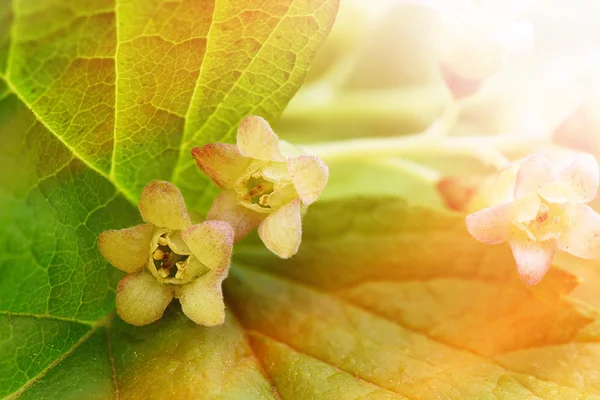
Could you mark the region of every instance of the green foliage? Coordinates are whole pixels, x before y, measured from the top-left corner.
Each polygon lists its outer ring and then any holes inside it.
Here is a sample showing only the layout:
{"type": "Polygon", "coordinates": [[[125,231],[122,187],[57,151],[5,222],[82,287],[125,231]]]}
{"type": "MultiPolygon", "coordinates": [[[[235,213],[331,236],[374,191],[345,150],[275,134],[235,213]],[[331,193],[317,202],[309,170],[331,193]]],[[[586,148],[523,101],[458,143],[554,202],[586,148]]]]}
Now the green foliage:
{"type": "MultiPolygon", "coordinates": [[[[286,262],[271,255],[253,235],[237,246],[229,278],[225,281],[226,323],[210,329],[193,323],[173,304],[159,322],[143,327],[129,326],[113,314],[115,287],[122,274],[99,255],[96,242],[99,232],[140,223],[136,204],[141,188],[151,179],[167,179],[180,186],[194,214],[203,214],[216,193],[188,155],[191,147],[214,141],[231,142],[239,121],[249,113],[275,119],[301,84],[313,58],[332,25],[338,5],[336,0],[233,1],[151,0],[42,1],[0,0],[0,213],[0,398],[47,399],[345,399],[595,398],[599,396],[600,317],[595,309],[567,298],[577,284],[575,276],[554,267],[540,285],[528,288],[519,280],[509,248],[476,243],[464,229],[464,215],[416,207],[396,198],[410,196],[411,203],[440,204],[431,170],[396,160],[342,160],[331,166],[331,186],[305,216],[301,252],[286,262]]],[[[310,141],[329,136],[389,135],[403,118],[403,132],[427,125],[444,101],[444,88],[423,87],[404,90],[405,80],[429,81],[432,70],[420,67],[430,61],[425,52],[410,66],[397,54],[379,74],[371,71],[371,56],[384,50],[372,48],[339,81],[326,114],[310,96],[322,88],[320,76],[332,74],[328,64],[342,62],[353,46],[335,37],[330,58],[323,57],[297,107],[291,111],[283,131],[310,141]],[[405,66],[396,91],[376,94],[368,112],[361,114],[364,90],[385,87],[391,70],[405,66]],[[391,103],[401,91],[406,102],[391,103]],[[363,116],[376,115],[375,124],[363,116]]],[[[396,23],[394,11],[373,37],[401,36],[404,26],[396,23]]],[[[424,164],[463,171],[478,163],[450,164],[441,156],[424,164]]],[[[427,22],[429,15],[411,7],[403,18],[427,22]]],[[[347,34],[362,17],[355,14],[345,28],[347,34]]]]}
{"type": "MultiPolygon", "coordinates": [[[[188,156],[192,146],[219,140],[229,141],[241,118],[254,112],[271,119],[277,116],[300,85],[313,56],[334,21],[337,1],[296,2],[284,0],[259,4],[249,1],[122,1],[104,0],[85,2],[1,0],[0,5],[0,132],[3,154],[0,158],[0,271],[0,329],[3,334],[0,343],[0,397],[45,398],[113,398],[115,391],[107,330],[113,314],[116,282],[123,275],[100,256],[96,243],[98,234],[105,229],[126,227],[140,222],[135,205],[142,187],[151,179],[170,179],[182,187],[194,211],[203,213],[214,193],[188,156]]],[[[124,341],[114,345],[124,352],[124,341]]]]}

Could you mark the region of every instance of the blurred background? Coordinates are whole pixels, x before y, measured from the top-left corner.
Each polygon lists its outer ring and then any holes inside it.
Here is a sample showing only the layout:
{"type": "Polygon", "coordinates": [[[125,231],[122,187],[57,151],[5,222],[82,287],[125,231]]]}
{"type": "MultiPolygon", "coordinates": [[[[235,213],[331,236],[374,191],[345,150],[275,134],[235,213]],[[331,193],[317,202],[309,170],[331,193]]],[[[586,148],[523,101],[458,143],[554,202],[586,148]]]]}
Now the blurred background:
{"type": "MultiPolygon", "coordinates": [[[[544,153],[559,163],[563,155],[576,151],[586,151],[600,157],[600,28],[597,22],[600,6],[597,0],[521,0],[375,1],[343,0],[334,29],[318,56],[303,87],[289,105],[275,129],[286,139],[306,145],[308,149],[322,156],[330,166],[332,176],[323,198],[368,195],[400,195],[412,203],[469,212],[484,206],[477,197],[486,179],[504,163],[534,152],[544,153]],[[355,151],[342,157],[328,156],[326,142],[368,137],[382,139],[381,145],[399,145],[399,152],[355,151]],[[432,134],[412,147],[403,141],[428,131],[432,134]]],[[[574,272],[586,282],[573,294],[600,307],[600,270],[598,260],[586,261],[562,255],[555,262],[574,272]]],[[[597,199],[593,207],[600,212],[600,203],[597,199]]]]}
{"type": "MultiPolygon", "coordinates": [[[[597,141],[600,118],[595,104],[599,104],[600,30],[597,18],[600,13],[600,3],[593,0],[553,1],[517,0],[377,1],[343,0],[334,29],[318,56],[303,87],[289,105],[275,130],[287,140],[305,144],[363,137],[398,137],[412,135],[430,128],[434,121],[444,121],[442,137],[489,137],[505,158],[513,159],[556,143],[598,153],[597,141]]],[[[447,199],[434,187],[444,177],[460,176],[465,185],[469,187],[467,175],[475,182],[496,169],[494,163],[486,160],[488,145],[477,155],[469,151],[417,150],[371,160],[368,154],[329,160],[333,178],[324,197],[332,197],[366,193],[403,195],[413,202],[448,207],[447,199]]],[[[319,146],[308,148],[319,153],[319,146]]]]}

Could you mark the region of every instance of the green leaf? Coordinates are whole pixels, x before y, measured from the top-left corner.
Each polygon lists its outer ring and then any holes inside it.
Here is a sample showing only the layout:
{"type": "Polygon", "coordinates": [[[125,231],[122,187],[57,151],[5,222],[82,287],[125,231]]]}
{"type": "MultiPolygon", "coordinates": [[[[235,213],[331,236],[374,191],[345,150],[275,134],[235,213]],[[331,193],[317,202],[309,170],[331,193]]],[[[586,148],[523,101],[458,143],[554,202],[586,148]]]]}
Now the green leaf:
{"type": "Polygon", "coordinates": [[[0,281],[0,311],[58,317],[90,323],[96,321],[112,311],[114,304],[113,268],[109,268],[96,247],[97,234],[105,229],[130,225],[138,221],[139,217],[133,206],[126,201],[109,181],[86,165],[43,126],[19,100],[15,95],[11,93],[0,104],[0,128],[3,133],[3,155],[0,159],[0,170],[9,172],[0,176],[0,220],[3,226],[0,235],[3,256],[0,262],[2,274],[0,281]]]}
{"type": "MultiPolygon", "coordinates": [[[[215,190],[189,163],[191,147],[215,140],[230,141],[240,119],[253,112],[269,119],[277,117],[303,80],[311,60],[332,25],[338,4],[336,0],[263,2],[220,0],[213,1],[99,0],[95,2],[0,0],[0,132],[3,153],[0,159],[0,329],[4,335],[0,342],[0,398],[115,398],[115,371],[122,373],[134,361],[120,353],[132,334],[125,331],[111,343],[115,288],[122,274],[101,258],[96,243],[100,231],[125,227],[141,222],[135,206],[142,187],[151,179],[171,179],[183,189],[194,211],[203,213],[215,190]]],[[[238,381],[231,381],[231,393],[244,390],[247,377],[256,374],[259,389],[266,383],[253,360],[246,369],[240,368],[238,381]]],[[[238,341],[235,326],[222,328],[231,335],[231,343],[238,341]]]]}
{"type": "Polygon", "coordinates": [[[91,327],[69,321],[39,318],[29,316],[9,315],[0,315],[0,328],[3,338],[0,344],[0,353],[3,357],[0,367],[3,373],[0,379],[0,386],[3,390],[2,395],[8,394],[28,385],[32,381],[49,365],[63,358],[80,340],[88,338],[91,331],[91,327]]]}
{"type": "Polygon", "coordinates": [[[101,400],[114,397],[116,393],[113,378],[111,367],[110,353],[106,336],[105,328],[90,329],[80,340],[67,350],[49,366],[47,370],[34,377],[17,392],[13,396],[18,395],[20,399],[80,399],[101,400]]]}
{"type": "Polygon", "coordinates": [[[73,1],[67,3],[14,1],[3,0],[2,13],[12,20],[11,37],[4,31],[0,43],[9,42],[9,47],[0,53],[7,65],[4,75],[11,89],[79,158],[113,182],[134,202],[149,179],[169,179],[188,191],[194,205],[201,196],[208,197],[205,178],[198,172],[189,154],[192,147],[213,141],[232,141],[237,124],[245,115],[258,114],[270,119],[277,117],[300,85],[319,43],[323,41],[333,20],[337,6],[335,1],[298,2],[283,0],[258,6],[249,1],[189,1],[167,2],[159,0],[114,2],[110,0],[100,0],[91,4],[73,1]]]}
{"type": "MultiPolygon", "coordinates": [[[[599,398],[600,317],[595,309],[567,298],[577,281],[568,273],[553,268],[540,286],[526,288],[519,279],[507,246],[485,246],[470,238],[464,228],[464,216],[408,206],[396,198],[321,201],[310,208],[304,222],[304,240],[300,253],[288,262],[275,258],[253,236],[237,247],[234,264],[225,286],[228,315],[223,327],[199,327],[182,315],[176,303],[159,322],[142,328],[127,325],[114,316],[114,287],[122,274],[102,260],[95,243],[99,232],[140,222],[135,203],[141,187],[151,178],[171,179],[184,188],[190,204],[201,213],[213,194],[185,155],[191,146],[218,140],[230,141],[238,121],[249,112],[275,117],[299,86],[310,61],[333,21],[337,4],[332,1],[216,2],[102,1],[0,1],[0,34],[0,128],[3,154],[0,158],[0,269],[0,398],[77,399],[217,398],[230,399],[581,398],[599,398]]],[[[329,199],[355,196],[338,186],[329,199]]],[[[348,173],[362,185],[371,177],[348,173]]],[[[424,190],[410,185],[405,191],[424,190]]],[[[368,190],[380,196],[380,187],[368,190]]]]}

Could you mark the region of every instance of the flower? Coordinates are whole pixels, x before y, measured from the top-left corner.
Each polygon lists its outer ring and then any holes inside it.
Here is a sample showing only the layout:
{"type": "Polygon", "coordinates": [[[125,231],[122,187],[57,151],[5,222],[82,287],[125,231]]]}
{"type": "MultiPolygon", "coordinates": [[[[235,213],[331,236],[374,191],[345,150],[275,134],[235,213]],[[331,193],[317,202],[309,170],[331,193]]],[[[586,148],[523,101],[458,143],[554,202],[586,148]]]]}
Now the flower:
{"type": "Polygon", "coordinates": [[[259,236],[268,249],[282,258],[288,258],[297,253],[302,236],[301,215],[305,207],[315,202],[326,185],[328,178],[328,168],[319,158],[309,155],[289,157],[283,154],[280,148],[287,143],[280,141],[267,122],[263,118],[256,116],[249,116],[242,121],[237,132],[237,145],[218,143],[209,144],[192,149],[192,155],[200,169],[218,186],[224,190],[215,200],[208,214],[208,218],[226,221],[234,228],[236,242],[242,238],[257,225],[259,236]]]}
{"type": "Polygon", "coordinates": [[[534,154],[510,165],[499,173],[491,187],[490,200],[493,206],[468,215],[466,221],[467,229],[474,238],[484,243],[493,244],[508,241],[516,261],[519,274],[524,281],[531,285],[537,284],[546,273],[557,250],[562,250],[581,258],[600,258],[600,215],[586,204],[595,198],[599,185],[599,171],[598,164],[594,157],[588,154],[580,153],[571,164],[564,168],[557,168],[544,156],[534,154]]]}
{"type": "Polygon", "coordinates": [[[533,30],[530,23],[518,17],[531,6],[530,2],[518,1],[492,0],[477,4],[470,2],[465,8],[451,9],[441,8],[439,30],[437,37],[437,52],[442,78],[456,101],[476,93],[485,82],[489,78],[499,70],[506,54],[523,52],[530,48],[533,42],[533,30]]]}
{"type": "Polygon", "coordinates": [[[212,326],[223,324],[225,318],[221,286],[222,281],[227,277],[233,246],[233,230],[226,222],[209,220],[192,226],[182,195],[176,187],[168,182],[155,180],[145,186],[140,197],[139,208],[144,224],[120,230],[109,230],[100,234],[98,244],[100,252],[112,265],[128,274],[119,282],[116,298],[117,313],[125,321],[133,325],[146,325],[159,319],[173,298],[178,298],[185,314],[197,324],[212,326]]]}

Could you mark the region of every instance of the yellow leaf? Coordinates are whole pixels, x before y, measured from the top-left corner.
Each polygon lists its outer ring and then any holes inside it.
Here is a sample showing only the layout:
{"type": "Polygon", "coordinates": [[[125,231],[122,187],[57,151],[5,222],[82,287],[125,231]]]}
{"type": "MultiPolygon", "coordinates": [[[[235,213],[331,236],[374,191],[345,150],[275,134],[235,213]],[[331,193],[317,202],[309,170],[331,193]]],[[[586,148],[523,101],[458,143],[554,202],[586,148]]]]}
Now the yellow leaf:
{"type": "Polygon", "coordinates": [[[248,334],[258,360],[263,364],[281,398],[337,398],[330,393],[342,393],[345,385],[355,388],[357,380],[385,398],[574,398],[599,395],[600,376],[597,361],[600,354],[598,313],[590,307],[568,299],[567,295],[577,284],[576,277],[554,268],[539,286],[529,287],[520,281],[508,246],[483,245],[470,238],[464,227],[464,216],[408,207],[401,201],[393,199],[373,200],[359,199],[345,202],[317,203],[305,218],[305,239],[295,259],[285,262],[253,249],[252,243],[237,251],[238,259],[226,284],[226,292],[231,308],[248,334]],[[298,395],[297,387],[302,387],[309,396],[298,395]],[[315,370],[315,377],[306,376],[305,370],[315,370]]]}

